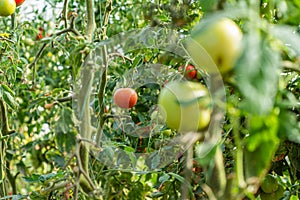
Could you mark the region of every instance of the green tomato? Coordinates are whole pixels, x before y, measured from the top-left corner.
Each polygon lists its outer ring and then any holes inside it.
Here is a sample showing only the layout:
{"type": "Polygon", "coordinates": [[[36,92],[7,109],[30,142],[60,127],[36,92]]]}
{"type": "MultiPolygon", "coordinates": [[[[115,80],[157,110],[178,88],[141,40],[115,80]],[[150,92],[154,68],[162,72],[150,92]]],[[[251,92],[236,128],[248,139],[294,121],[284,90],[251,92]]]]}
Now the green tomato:
{"type": "Polygon", "coordinates": [[[6,17],[14,13],[16,9],[16,2],[13,0],[0,0],[0,16],[6,17]]]}
{"type": "Polygon", "coordinates": [[[278,185],[279,185],[277,180],[276,177],[270,174],[267,174],[264,179],[261,185],[261,188],[264,193],[273,193],[278,190],[278,185]]]}
{"type": "Polygon", "coordinates": [[[170,129],[165,129],[167,130],[163,130],[162,133],[164,136],[170,137],[172,134],[172,130],[170,129]]]}
{"type": "Polygon", "coordinates": [[[218,69],[222,75],[229,71],[233,68],[236,61],[240,54],[242,45],[242,33],[240,29],[232,20],[225,18],[221,18],[221,19],[213,21],[206,22],[203,27],[201,23],[197,25],[191,34],[191,38],[186,42],[186,48],[191,57],[194,61],[199,67],[203,67],[207,72],[212,73],[216,73],[218,69]]]}
{"type": "Polygon", "coordinates": [[[284,195],[284,190],[283,186],[279,185],[277,191],[273,192],[274,193],[269,193],[261,192],[260,195],[261,200],[280,200],[284,195]]]}
{"type": "Polygon", "coordinates": [[[165,86],[161,91],[159,95],[158,100],[159,107],[168,127],[176,130],[182,133],[192,131],[197,131],[205,129],[209,124],[211,116],[211,100],[208,91],[205,86],[200,83],[196,82],[186,81],[172,81],[165,85],[165,86]]]}

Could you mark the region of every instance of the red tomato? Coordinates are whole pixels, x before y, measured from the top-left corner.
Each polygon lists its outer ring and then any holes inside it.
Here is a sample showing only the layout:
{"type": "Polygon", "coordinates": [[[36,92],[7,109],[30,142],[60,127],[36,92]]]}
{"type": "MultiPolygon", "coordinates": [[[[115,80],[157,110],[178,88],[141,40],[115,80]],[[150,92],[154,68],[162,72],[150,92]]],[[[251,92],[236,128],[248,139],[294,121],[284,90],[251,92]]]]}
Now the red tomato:
{"type": "Polygon", "coordinates": [[[23,4],[25,0],[15,0],[16,4],[17,7],[23,4]]]}
{"type": "Polygon", "coordinates": [[[138,97],[136,91],[134,89],[130,88],[120,88],[116,90],[114,94],[114,102],[121,108],[131,108],[136,105],[138,97]]]}
{"type": "Polygon", "coordinates": [[[185,68],[183,67],[185,66],[181,66],[177,69],[181,72],[183,72],[184,68],[185,69],[184,74],[184,77],[190,79],[194,79],[196,77],[197,73],[197,71],[194,66],[190,65],[189,65],[185,68]]]}

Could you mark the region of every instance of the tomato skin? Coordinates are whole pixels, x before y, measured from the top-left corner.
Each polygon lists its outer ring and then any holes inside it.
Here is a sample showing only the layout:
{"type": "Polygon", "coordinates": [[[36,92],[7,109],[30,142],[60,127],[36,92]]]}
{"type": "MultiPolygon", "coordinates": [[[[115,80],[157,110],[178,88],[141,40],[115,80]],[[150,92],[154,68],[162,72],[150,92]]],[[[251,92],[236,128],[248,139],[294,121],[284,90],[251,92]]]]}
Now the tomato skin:
{"type": "Polygon", "coordinates": [[[16,4],[14,0],[0,0],[0,16],[6,17],[11,15],[15,12],[16,8],[16,4]]]}
{"type": "Polygon", "coordinates": [[[18,7],[24,3],[26,1],[24,0],[15,0],[16,4],[17,8],[18,7]]]}
{"type": "Polygon", "coordinates": [[[120,88],[116,90],[114,94],[114,102],[121,108],[131,108],[135,106],[137,102],[138,96],[135,90],[131,88],[120,88]]]}

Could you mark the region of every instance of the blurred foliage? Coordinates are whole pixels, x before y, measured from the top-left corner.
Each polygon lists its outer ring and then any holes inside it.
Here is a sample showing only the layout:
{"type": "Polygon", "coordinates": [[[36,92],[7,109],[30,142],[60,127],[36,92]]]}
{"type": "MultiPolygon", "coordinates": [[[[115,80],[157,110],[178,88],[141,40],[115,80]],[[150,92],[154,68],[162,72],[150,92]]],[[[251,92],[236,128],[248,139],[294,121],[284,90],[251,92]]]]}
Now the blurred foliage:
{"type": "MultiPolygon", "coordinates": [[[[123,32],[150,27],[160,27],[169,28],[187,37],[191,29],[203,18],[221,12],[230,15],[233,9],[253,9],[257,16],[251,19],[243,17],[235,19],[245,33],[243,53],[237,64],[233,76],[224,77],[227,96],[227,111],[223,129],[222,148],[227,177],[235,176],[237,162],[244,163],[244,175],[248,185],[253,184],[253,177],[260,177],[260,182],[266,173],[273,174],[285,191],[284,199],[300,199],[299,181],[300,177],[300,64],[299,37],[300,0],[221,0],[205,1],[177,0],[146,1],[142,0],[128,1],[112,1],[112,7],[107,26],[103,21],[110,1],[95,0],[95,17],[97,27],[94,38],[95,43],[89,45],[84,37],[86,29],[86,14],[85,1],[70,0],[66,20],[61,14],[63,6],[61,1],[49,0],[39,3],[40,8],[27,1],[17,9],[14,22],[11,17],[0,17],[0,99],[6,103],[8,125],[12,131],[8,137],[4,137],[1,132],[0,142],[5,141],[5,154],[0,153],[1,167],[6,173],[6,177],[0,177],[0,199],[72,199],[76,193],[78,199],[87,199],[91,198],[78,187],[78,163],[74,157],[74,153],[78,147],[78,128],[74,119],[72,96],[87,52],[94,48],[105,37],[110,38],[123,32]],[[79,34],[60,33],[71,25],[72,19],[79,34]],[[242,162],[236,155],[240,149],[244,155],[242,162]],[[107,34],[103,35],[103,29],[107,27],[107,34]],[[277,29],[271,29],[277,24],[277,29]]],[[[176,136],[176,132],[163,126],[150,139],[128,135],[117,119],[108,117],[116,112],[112,100],[113,91],[118,84],[131,84],[130,80],[124,78],[124,73],[129,71],[144,79],[156,78],[163,82],[179,77],[178,67],[189,62],[166,50],[145,48],[127,52],[125,57],[116,56],[110,59],[104,100],[106,121],[103,134],[114,142],[115,146],[120,147],[129,158],[129,165],[136,165],[145,172],[122,171],[103,164],[91,153],[89,163],[89,174],[99,190],[102,199],[181,199],[182,184],[186,186],[192,195],[191,199],[208,199],[205,189],[206,175],[204,168],[211,163],[214,152],[209,153],[202,161],[197,155],[197,144],[189,184],[184,181],[184,167],[187,161],[184,155],[176,155],[177,159],[158,171],[150,172],[146,170],[157,164],[164,157],[158,154],[145,161],[142,156],[132,156],[132,152],[139,153],[146,152],[150,153],[164,146],[165,142],[176,136]],[[146,64],[160,64],[168,69],[165,71],[140,71],[146,64]]],[[[153,124],[150,116],[155,108],[161,85],[157,84],[147,84],[137,87],[139,98],[138,104],[125,114],[130,116],[137,130],[136,134],[143,134],[144,128],[153,124]]],[[[235,184],[232,200],[240,198],[259,199],[260,189],[249,192],[235,184]]],[[[95,100],[94,104],[98,115],[99,102],[95,100]]],[[[197,81],[205,82],[203,78],[197,81]]]]}

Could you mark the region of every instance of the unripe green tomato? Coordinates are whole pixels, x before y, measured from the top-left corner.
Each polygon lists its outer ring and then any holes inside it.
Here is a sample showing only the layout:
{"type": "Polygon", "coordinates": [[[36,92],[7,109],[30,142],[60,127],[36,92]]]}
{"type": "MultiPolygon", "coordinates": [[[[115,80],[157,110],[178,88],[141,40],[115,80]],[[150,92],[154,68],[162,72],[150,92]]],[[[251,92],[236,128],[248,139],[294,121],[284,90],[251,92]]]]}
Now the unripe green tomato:
{"type": "Polygon", "coordinates": [[[269,193],[261,192],[260,195],[261,200],[280,200],[284,195],[284,190],[283,186],[279,185],[278,189],[276,189],[278,190],[272,193],[269,193]]]}
{"type": "Polygon", "coordinates": [[[196,77],[198,80],[202,79],[202,75],[198,70],[196,76],[196,77]]]}
{"type": "Polygon", "coordinates": [[[158,103],[166,122],[166,124],[169,128],[174,129],[182,133],[192,131],[197,131],[205,129],[209,125],[211,114],[211,100],[208,91],[205,86],[198,82],[184,81],[174,81],[167,83],[160,93],[158,99],[158,103]]]}
{"type": "Polygon", "coordinates": [[[0,16],[6,17],[9,16],[15,12],[16,8],[16,2],[13,0],[0,0],[0,16]]]}
{"type": "Polygon", "coordinates": [[[222,75],[229,71],[233,68],[235,63],[241,52],[242,42],[242,33],[239,27],[232,20],[225,18],[220,18],[222,19],[207,22],[203,27],[201,23],[197,25],[193,31],[192,31],[190,40],[187,40],[186,45],[187,50],[190,55],[194,61],[199,67],[203,67],[208,73],[217,73],[217,69],[222,75]],[[217,68],[214,67],[216,64],[217,68]]]}
{"type": "Polygon", "coordinates": [[[172,134],[172,130],[170,129],[165,129],[167,130],[163,130],[162,133],[164,136],[170,137],[172,134]]]}
{"type": "Polygon", "coordinates": [[[276,177],[270,174],[267,174],[264,179],[261,185],[261,188],[264,193],[273,193],[278,190],[278,185],[279,185],[277,180],[276,177]]]}
{"type": "Polygon", "coordinates": [[[35,44],[33,40],[30,38],[24,38],[23,40],[24,44],[28,45],[29,46],[33,46],[35,44]]]}

